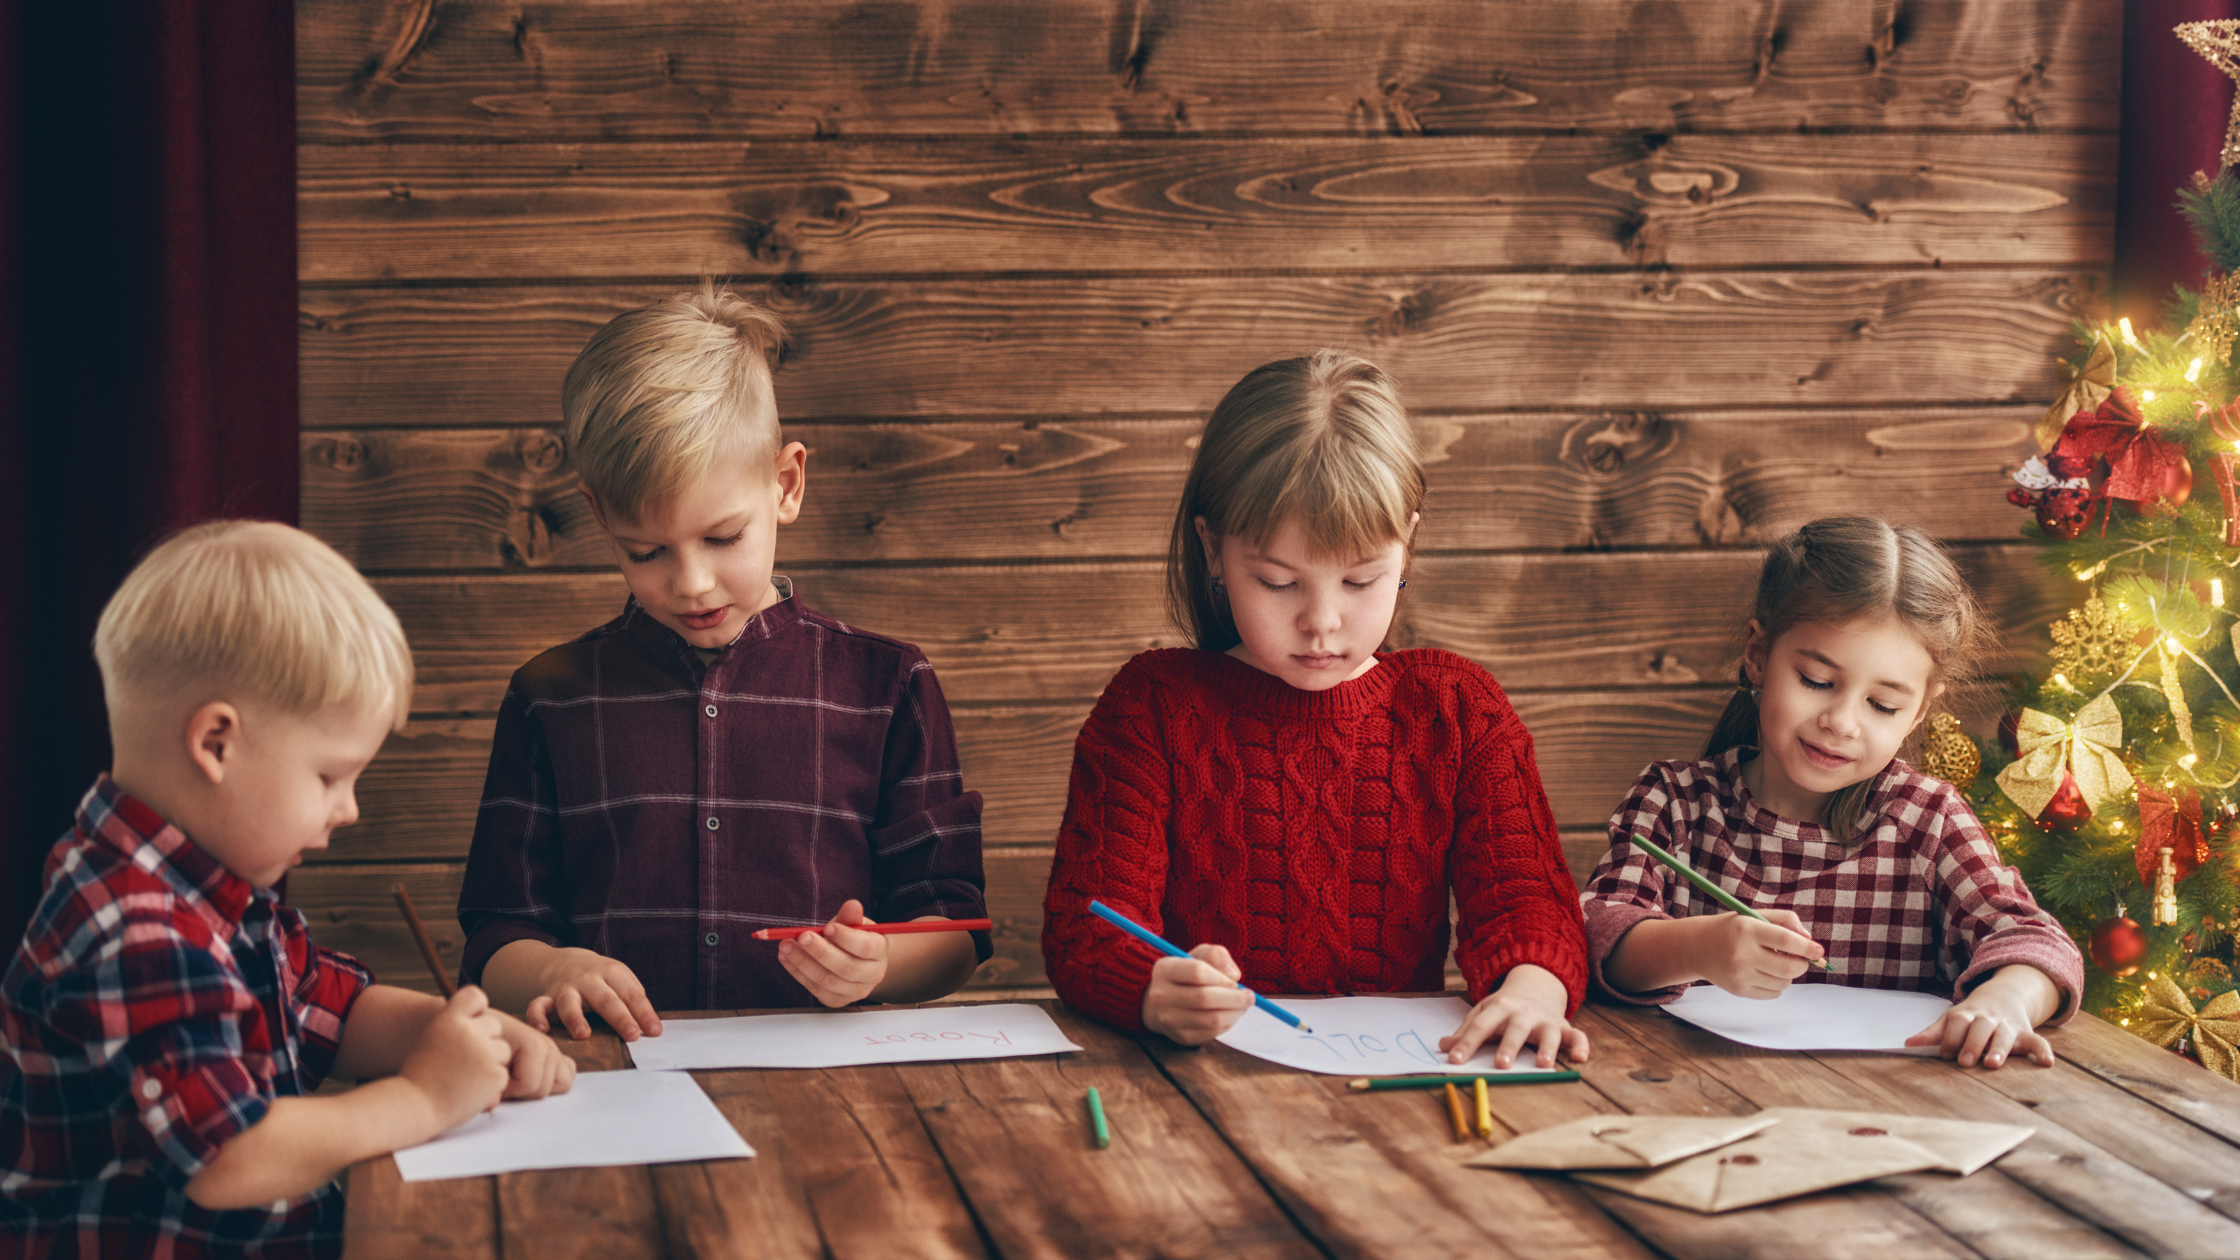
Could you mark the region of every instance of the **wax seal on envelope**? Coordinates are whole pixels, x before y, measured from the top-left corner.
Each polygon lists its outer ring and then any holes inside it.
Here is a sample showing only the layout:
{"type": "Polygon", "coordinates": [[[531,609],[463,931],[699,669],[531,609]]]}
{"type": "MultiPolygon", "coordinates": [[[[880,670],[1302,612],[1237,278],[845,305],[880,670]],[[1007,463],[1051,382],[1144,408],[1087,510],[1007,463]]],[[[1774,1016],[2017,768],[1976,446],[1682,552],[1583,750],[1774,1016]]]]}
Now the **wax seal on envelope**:
{"type": "Polygon", "coordinates": [[[1614,1115],[1593,1116],[1524,1134],[1463,1162],[1474,1167],[1544,1170],[1653,1169],[1702,1152],[1714,1150],[1770,1128],[1781,1121],[1779,1115],[1765,1112],[1747,1116],[1689,1117],[1614,1115]]]}

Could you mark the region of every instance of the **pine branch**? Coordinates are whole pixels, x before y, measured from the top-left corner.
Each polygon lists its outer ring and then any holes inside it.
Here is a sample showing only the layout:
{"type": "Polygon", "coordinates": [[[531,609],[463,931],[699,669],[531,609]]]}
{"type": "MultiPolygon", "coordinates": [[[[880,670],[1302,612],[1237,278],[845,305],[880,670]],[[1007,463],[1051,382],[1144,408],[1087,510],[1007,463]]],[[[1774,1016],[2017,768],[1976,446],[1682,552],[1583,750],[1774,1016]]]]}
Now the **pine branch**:
{"type": "Polygon", "coordinates": [[[2209,256],[2218,271],[2230,272],[2240,267],[2240,181],[2225,169],[2205,186],[2179,190],[2177,207],[2190,225],[2203,253],[2209,256]]]}

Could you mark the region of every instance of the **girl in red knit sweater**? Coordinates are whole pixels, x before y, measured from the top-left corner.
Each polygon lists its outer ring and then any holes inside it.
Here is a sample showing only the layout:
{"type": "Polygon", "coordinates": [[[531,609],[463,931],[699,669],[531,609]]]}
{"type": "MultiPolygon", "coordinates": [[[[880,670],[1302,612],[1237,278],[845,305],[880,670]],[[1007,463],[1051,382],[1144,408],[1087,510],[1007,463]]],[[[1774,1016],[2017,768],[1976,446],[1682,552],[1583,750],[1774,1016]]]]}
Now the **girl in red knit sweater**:
{"type": "Polygon", "coordinates": [[[1365,360],[1326,351],[1257,368],[1228,392],[1207,422],[1179,506],[1167,563],[1170,606],[1197,646],[1141,653],[1114,677],[1080,733],[1045,909],[1042,943],[1051,982],[1069,1004],[1110,1024],[1199,1045],[1227,1031],[1252,1003],[1238,982],[1267,993],[1368,993],[1442,990],[1450,889],[1461,912],[1456,955],[1475,1008],[1441,1047],[1458,1063],[1492,1040],[1504,1068],[1529,1044],[1542,1065],[1587,1058],[1587,1038],[1568,1023],[1586,989],[1585,947],[1579,907],[1523,725],[1492,678],[1469,660],[1439,650],[1384,652],[1426,488],[1411,428],[1388,377],[1365,360]],[[1192,958],[1162,958],[1087,911],[1095,897],[1190,950],[1192,958]]]}

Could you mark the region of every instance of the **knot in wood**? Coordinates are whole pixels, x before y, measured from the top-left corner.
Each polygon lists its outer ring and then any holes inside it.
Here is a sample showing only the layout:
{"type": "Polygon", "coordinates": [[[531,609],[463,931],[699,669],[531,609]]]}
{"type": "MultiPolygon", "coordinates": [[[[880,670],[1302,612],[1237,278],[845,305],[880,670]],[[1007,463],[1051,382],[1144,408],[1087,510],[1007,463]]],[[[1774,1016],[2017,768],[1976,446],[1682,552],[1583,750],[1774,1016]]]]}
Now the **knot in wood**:
{"type": "Polygon", "coordinates": [[[559,468],[565,459],[565,448],[559,437],[548,430],[522,434],[516,442],[516,454],[522,465],[528,471],[540,474],[549,473],[559,468]]]}
{"type": "Polygon", "coordinates": [[[1666,1083],[1673,1079],[1669,1074],[1653,1068],[1642,1068],[1628,1073],[1629,1078],[1638,1082],[1647,1083],[1666,1083]]]}
{"type": "Polygon", "coordinates": [[[318,457],[328,468],[340,472],[353,472],[366,462],[367,448],[361,440],[350,437],[324,438],[316,448],[318,457]]]}

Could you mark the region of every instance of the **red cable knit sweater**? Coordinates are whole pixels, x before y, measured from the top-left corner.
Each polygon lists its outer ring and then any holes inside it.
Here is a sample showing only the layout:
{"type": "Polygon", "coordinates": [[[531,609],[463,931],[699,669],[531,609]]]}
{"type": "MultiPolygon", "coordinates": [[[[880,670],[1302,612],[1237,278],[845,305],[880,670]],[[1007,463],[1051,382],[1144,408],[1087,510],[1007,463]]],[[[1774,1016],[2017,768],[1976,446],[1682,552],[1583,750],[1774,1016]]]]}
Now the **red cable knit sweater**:
{"type": "Polygon", "coordinates": [[[1186,648],[1141,653],[1115,676],[1080,733],[1045,909],[1041,944],[1056,992],[1075,1008],[1117,1027],[1138,1031],[1154,953],[1087,912],[1096,897],[1185,948],[1207,941],[1227,945],[1251,987],[1271,993],[1437,991],[1444,987],[1450,884],[1460,908],[1459,965],[1475,1002],[1519,964],[1539,964],[1566,983],[1573,1012],[1585,994],[1585,947],[1578,896],[1564,863],[1527,732],[1491,676],[1467,659],[1435,649],[1382,654],[1370,673],[1323,692],[1303,692],[1230,656],[1186,648]]]}

